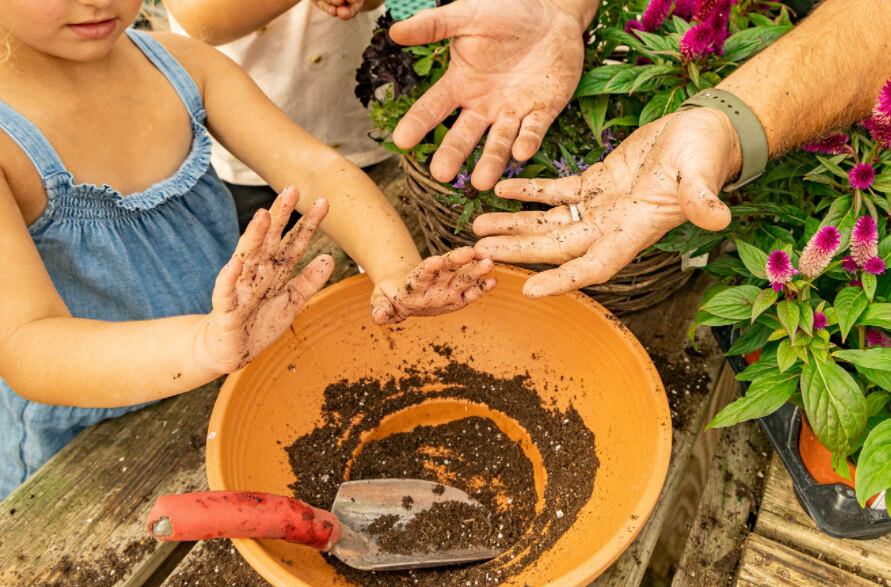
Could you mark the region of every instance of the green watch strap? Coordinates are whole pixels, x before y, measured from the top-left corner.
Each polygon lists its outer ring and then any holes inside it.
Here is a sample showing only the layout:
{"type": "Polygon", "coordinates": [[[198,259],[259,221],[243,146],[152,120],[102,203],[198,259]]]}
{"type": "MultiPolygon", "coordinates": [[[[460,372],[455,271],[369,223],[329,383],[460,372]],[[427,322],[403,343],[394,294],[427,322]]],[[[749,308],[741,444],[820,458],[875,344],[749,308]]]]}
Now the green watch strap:
{"type": "Polygon", "coordinates": [[[710,88],[699,92],[684,102],[677,110],[683,110],[695,107],[705,107],[719,110],[727,115],[736,131],[740,144],[742,160],[740,173],[735,181],[724,187],[724,191],[734,191],[755,180],[763,174],[768,160],[768,141],[761,122],[752,110],[741,100],[730,92],[714,88],[710,88]]]}

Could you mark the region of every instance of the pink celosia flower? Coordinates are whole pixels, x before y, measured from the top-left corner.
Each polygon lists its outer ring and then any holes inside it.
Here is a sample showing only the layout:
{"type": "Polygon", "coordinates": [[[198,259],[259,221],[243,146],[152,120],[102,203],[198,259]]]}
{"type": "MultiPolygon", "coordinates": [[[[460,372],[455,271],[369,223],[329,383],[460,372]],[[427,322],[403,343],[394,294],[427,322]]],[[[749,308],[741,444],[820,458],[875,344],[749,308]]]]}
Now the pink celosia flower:
{"type": "Polygon", "coordinates": [[[873,117],[887,121],[891,120],[891,79],[888,79],[881,90],[873,113],[873,117]]]}
{"type": "Polygon", "coordinates": [[[849,184],[856,189],[864,190],[869,188],[873,183],[875,176],[875,170],[873,166],[865,163],[859,163],[849,173],[849,184]]]}
{"type": "Polygon", "coordinates": [[[644,12],[642,16],[642,21],[643,29],[649,32],[654,32],[661,26],[667,17],[672,7],[672,0],[651,0],[644,12]]]}
{"type": "Polygon", "coordinates": [[[857,272],[859,268],[857,264],[854,260],[852,256],[848,255],[842,259],[841,264],[842,269],[848,272],[855,273],[857,272]]]}
{"type": "Polygon", "coordinates": [[[803,250],[799,263],[800,272],[810,278],[816,277],[824,271],[831,261],[841,242],[841,236],[837,228],[833,226],[826,226],[818,231],[810,240],[803,250]]]}
{"type": "Polygon", "coordinates": [[[637,37],[636,31],[644,30],[644,26],[640,21],[636,20],[630,20],[625,23],[624,27],[624,31],[637,37]]]}
{"type": "Polygon", "coordinates": [[[886,118],[871,116],[863,121],[863,125],[870,133],[873,139],[879,143],[884,149],[891,149],[891,117],[886,118]]]}
{"type": "Polygon", "coordinates": [[[682,38],[679,44],[679,48],[680,52],[685,59],[689,61],[698,59],[712,52],[711,46],[713,37],[713,33],[710,27],[704,23],[700,23],[689,29],[682,38]]]}
{"type": "Polygon", "coordinates": [[[814,313],[813,330],[822,330],[826,328],[828,322],[827,318],[824,313],[818,311],[814,313]]]}
{"type": "Polygon", "coordinates": [[[785,284],[792,280],[793,277],[799,273],[793,266],[787,253],[781,250],[777,250],[770,253],[767,259],[766,266],[766,275],[772,286],[775,291],[782,291],[785,284]]]}
{"type": "Polygon", "coordinates": [[[858,219],[852,232],[852,236],[850,250],[853,259],[860,268],[871,258],[877,256],[878,252],[878,233],[876,224],[874,220],[871,216],[864,216],[858,219]]]}
{"type": "Polygon", "coordinates": [[[887,348],[891,348],[891,338],[883,331],[876,329],[868,329],[865,334],[865,341],[868,347],[872,347],[877,346],[887,348]]]}
{"type": "Polygon", "coordinates": [[[870,258],[865,262],[863,267],[864,271],[870,274],[875,275],[880,275],[884,273],[886,269],[886,265],[883,259],[877,256],[875,256],[870,258]]]}
{"type": "Polygon", "coordinates": [[[693,11],[693,19],[699,22],[702,22],[708,19],[717,6],[724,3],[724,0],[698,0],[693,11]]]}
{"type": "Polygon", "coordinates": [[[804,151],[834,155],[844,153],[848,151],[847,144],[850,138],[848,134],[842,133],[837,133],[825,137],[811,143],[806,143],[800,146],[804,151]]]}
{"type": "Polygon", "coordinates": [[[701,20],[698,16],[700,7],[705,7],[702,12],[704,16],[699,23],[690,28],[682,39],[679,48],[682,55],[688,60],[698,59],[710,53],[723,53],[723,46],[729,34],[728,26],[731,2],[727,0],[702,0],[697,7],[697,14],[693,14],[695,20],[701,20]]]}
{"type": "Polygon", "coordinates": [[[697,0],[676,0],[674,8],[672,13],[673,15],[688,21],[692,18],[695,8],[697,4],[697,0]]]}

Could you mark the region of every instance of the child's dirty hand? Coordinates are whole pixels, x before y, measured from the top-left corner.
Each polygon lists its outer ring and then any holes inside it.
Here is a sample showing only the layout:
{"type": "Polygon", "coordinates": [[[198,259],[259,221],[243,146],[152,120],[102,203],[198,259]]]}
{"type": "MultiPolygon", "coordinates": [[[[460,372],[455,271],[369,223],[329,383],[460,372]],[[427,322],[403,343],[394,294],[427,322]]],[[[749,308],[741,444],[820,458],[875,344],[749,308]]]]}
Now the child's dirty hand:
{"type": "Polygon", "coordinates": [[[411,316],[433,316],[458,310],[480,298],[496,286],[495,277],[485,277],[495,266],[491,259],[478,257],[472,247],[462,247],[444,255],[427,258],[414,268],[404,280],[381,281],[372,296],[372,318],[376,324],[398,323],[411,316]]]}
{"type": "Polygon", "coordinates": [[[234,255],[218,275],[212,297],[213,310],[207,316],[196,344],[196,357],[209,368],[225,373],[239,369],[283,334],[310,297],[325,285],[335,264],[329,255],[319,255],[296,277],[291,277],[293,268],[305,253],[312,237],[328,210],[327,200],[319,199],[292,229],[282,237],[282,232],[299,198],[296,188],[287,187],[268,210],[262,209],[257,212],[238,242],[234,255]]]}
{"type": "Polygon", "coordinates": [[[313,2],[319,9],[333,17],[337,17],[343,20],[348,20],[354,17],[362,8],[364,0],[313,0],[313,2]]]}

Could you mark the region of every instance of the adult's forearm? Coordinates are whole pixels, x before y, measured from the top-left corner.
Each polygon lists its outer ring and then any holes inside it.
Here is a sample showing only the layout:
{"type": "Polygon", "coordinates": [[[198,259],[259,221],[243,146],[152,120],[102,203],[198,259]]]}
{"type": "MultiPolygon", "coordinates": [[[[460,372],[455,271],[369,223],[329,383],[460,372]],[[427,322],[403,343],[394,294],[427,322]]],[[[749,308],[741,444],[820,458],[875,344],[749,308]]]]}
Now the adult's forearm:
{"type": "Polygon", "coordinates": [[[301,0],[264,0],[260,1],[232,0],[163,0],[166,8],[191,37],[213,45],[225,44],[234,41],[259,29],[297,4],[301,0]]]}
{"type": "Polygon", "coordinates": [[[729,91],[744,101],[758,116],[766,132],[771,157],[775,157],[802,143],[820,136],[831,130],[844,127],[867,116],[873,107],[882,85],[891,74],[891,0],[827,0],[793,30],[745,64],[717,86],[729,91]]]}
{"type": "Polygon", "coordinates": [[[204,316],[193,315],[134,322],[105,322],[67,317],[43,318],[24,325],[7,340],[0,364],[0,374],[15,392],[28,400],[41,403],[87,407],[117,407],[138,404],[167,397],[193,389],[222,375],[200,364],[196,357],[195,339],[200,333],[204,316]]]}

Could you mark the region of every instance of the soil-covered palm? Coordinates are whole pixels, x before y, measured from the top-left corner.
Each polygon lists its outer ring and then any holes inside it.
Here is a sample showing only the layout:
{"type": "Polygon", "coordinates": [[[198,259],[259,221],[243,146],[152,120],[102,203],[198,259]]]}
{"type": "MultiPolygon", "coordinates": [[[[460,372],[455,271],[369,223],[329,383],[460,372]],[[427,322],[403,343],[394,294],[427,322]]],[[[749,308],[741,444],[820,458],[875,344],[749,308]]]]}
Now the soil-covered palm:
{"type": "Polygon", "coordinates": [[[491,125],[482,156],[473,173],[472,184],[479,189],[491,189],[501,175],[512,154],[517,160],[526,161],[537,151],[548,128],[570,99],[581,75],[584,59],[583,28],[578,20],[548,0],[462,0],[437,9],[422,12],[411,19],[392,25],[390,33],[394,41],[407,45],[431,43],[450,37],[450,62],[446,74],[412,106],[393,132],[394,142],[401,148],[412,148],[433,128],[459,107],[461,113],[434,156],[430,166],[432,176],[441,181],[451,181],[491,125]]]}
{"type": "Polygon", "coordinates": [[[694,109],[667,116],[642,127],[633,133],[601,163],[596,164],[581,175],[552,180],[505,180],[495,188],[499,196],[557,206],[545,212],[495,213],[481,215],[474,223],[474,231],[483,238],[476,244],[477,251],[497,261],[560,264],[557,268],[540,273],[527,281],[523,292],[530,297],[555,295],[606,281],[642,251],[656,242],[670,230],[688,220],[705,229],[720,230],[730,223],[730,211],[716,196],[726,180],[740,165],[735,131],[726,116],[712,110],[694,109]],[[573,220],[568,204],[576,205],[581,217],[579,222],[573,220]]]}

